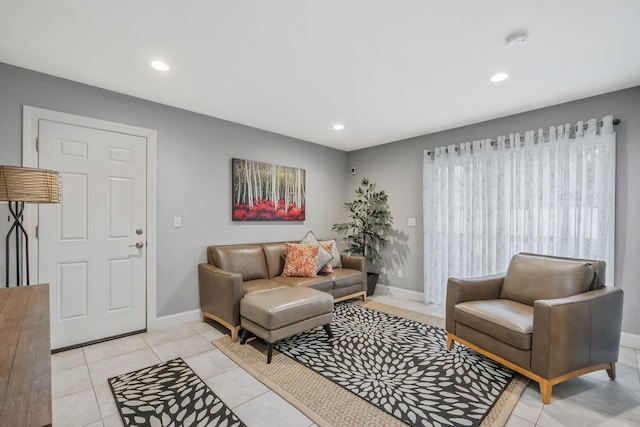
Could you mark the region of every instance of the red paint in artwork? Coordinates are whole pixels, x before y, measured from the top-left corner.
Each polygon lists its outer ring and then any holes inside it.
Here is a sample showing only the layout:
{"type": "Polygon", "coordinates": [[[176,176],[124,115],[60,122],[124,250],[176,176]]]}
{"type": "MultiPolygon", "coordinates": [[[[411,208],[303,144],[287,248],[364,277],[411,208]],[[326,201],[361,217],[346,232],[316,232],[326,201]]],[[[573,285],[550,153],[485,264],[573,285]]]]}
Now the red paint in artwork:
{"type": "Polygon", "coordinates": [[[305,206],[298,207],[294,202],[289,202],[285,210],[285,203],[284,199],[280,199],[276,207],[274,201],[263,199],[253,201],[253,208],[249,204],[239,203],[234,204],[233,209],[232,220],[237,221],[267,220],[300,221],[305,220],[305,206]]]}

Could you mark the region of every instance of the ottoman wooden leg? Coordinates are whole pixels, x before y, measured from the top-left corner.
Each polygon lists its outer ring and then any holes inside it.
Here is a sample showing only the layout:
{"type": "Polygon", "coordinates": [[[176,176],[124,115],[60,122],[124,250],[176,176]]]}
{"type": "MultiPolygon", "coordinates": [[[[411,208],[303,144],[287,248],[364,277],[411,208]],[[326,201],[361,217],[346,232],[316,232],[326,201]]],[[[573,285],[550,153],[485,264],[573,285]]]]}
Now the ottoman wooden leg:
{"type": "Polygon", "coordinates": [[[268,349],[267,360],[267,364],[270,364],[272,359],[273,347],[273,343],[268,343],[268,349]]]}
{"type": "Polygon", "coordinates": [[[333,335],[329,324],[325,324],[324,326],[324,330],[325,330],[329,338],[333,338],[333,335]]]}

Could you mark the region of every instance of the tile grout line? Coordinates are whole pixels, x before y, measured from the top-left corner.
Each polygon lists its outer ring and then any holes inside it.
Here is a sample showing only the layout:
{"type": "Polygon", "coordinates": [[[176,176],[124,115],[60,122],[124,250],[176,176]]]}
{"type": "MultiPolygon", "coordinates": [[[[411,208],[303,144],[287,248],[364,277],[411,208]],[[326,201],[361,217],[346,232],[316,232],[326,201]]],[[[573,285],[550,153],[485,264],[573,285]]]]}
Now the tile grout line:
{"type": "MultiPolygon", "coordinates": [[[[545,405],[543,403],[543,406],[541,407],[537,417],[536,416],[536,421],[534,422],[534,426],[538,426],[538,424],[542,415],[542,413],[544,410],[545,405]]],[[[542,427],[544,426],[539,426],[542,427]]]]}
{"type": "MultiPolygon", "coordinates": [[[[58,399],[59,399],[78,393],[88,390],[93,387],[93,383],[91,382],[91,378],[87,367],[87,373],[89,376],[90,385],[86,388],[84,388],[79,390],[67,392],[68,393],[53,398],[53,394],[52,397],[52,401],[58,399]]],[[[79,365],[73,367],[58,371],[54,374],[58,374],[63,373],[70,370],[75,369],[82,368],[80,367],[84,366],[86,367],[86,365],[79,365]]],[[[52,389],[53,387],[53,382],[52,384],[52,389]]],[[[53,373],[52,376],[53,378],[53,373]]]]}

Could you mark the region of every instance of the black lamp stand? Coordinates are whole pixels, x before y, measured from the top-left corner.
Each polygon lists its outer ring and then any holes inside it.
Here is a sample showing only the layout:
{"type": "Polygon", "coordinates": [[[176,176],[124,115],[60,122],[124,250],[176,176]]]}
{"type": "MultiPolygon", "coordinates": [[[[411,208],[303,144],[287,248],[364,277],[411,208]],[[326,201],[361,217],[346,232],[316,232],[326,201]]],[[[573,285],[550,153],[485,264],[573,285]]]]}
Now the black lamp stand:
{"type": "Polygon", "coordinates": [[[16,263],[16,285],[21,286],[20,275],[20,260],[21,256],[20,245],[20,234],[24,235],[25,247],[27,256],[25,260],[26,274],[26,285],[30,285],[29,272],[29,260],[28,256],[29,252],[29,245],[28,236],[22,224],[22,221],[24,209],[24,202],[13,202],[9,201],[9,210],[14,220],[13,224],[8,232],[6,236],[6,287],[9,287],[9,244],[11,235],[15,229],[16,263]]]}

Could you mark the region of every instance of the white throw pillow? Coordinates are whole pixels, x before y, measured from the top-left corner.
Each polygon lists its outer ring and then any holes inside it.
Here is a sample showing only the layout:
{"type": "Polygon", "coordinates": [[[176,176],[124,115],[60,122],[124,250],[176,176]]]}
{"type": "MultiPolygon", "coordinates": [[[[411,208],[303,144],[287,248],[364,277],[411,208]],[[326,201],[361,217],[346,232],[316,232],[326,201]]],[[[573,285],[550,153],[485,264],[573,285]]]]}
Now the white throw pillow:
{"type": "Polygon", "coordinates": [[[299,243],[308,244],[317,244],[321,246],[319,246],[318,255],[316,261],[316,273],[320,271],[324,266],[324,265],[333,260],[334,256],[321,245],[316,237],[310,230],[303,238],[299,243]]]}

